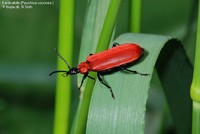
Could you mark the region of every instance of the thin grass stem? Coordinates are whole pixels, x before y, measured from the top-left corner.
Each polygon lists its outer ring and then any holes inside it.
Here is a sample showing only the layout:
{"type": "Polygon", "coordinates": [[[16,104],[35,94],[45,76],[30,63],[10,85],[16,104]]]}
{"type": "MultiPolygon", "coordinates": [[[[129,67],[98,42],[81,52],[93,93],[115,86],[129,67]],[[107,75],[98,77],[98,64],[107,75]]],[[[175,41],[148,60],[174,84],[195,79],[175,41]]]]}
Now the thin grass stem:
{"type": "Polygon", "coordinates": [[[142,1],[140,0],[131,0],[130,9],[130,31],[133,32],[137,32],[137,33],[141,31],[141,5],[142,1]]]}
{"type": "MultiPolygon", "coordinates": [[[[74,25],[74,1],[72,0],[61,0],[60,3],[59,25],[59,31],[58,44],[59,42],[58,50],[64,59],[67,59],[68,62],[71,66],[72,60],[72,49],[73,45],[74,25]]],[[[56,92],[55,109],[54,129],[54,134],[64,134],[68,133],[69,129],[70,100],[71,98],[71,81],[70,77],[64,78],[60,75],[58,73],[57,80],[56,92]]],[[[68,69],[65,63],[59,58],[58,59],[58,70],[68,69]]]]}

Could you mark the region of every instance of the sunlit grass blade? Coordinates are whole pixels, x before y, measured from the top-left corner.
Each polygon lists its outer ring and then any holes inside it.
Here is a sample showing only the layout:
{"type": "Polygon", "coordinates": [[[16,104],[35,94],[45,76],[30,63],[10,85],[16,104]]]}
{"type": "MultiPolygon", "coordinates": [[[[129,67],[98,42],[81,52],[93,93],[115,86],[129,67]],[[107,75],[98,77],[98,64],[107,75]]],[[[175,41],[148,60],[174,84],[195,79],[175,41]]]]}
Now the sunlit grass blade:
{"type": "MultiPolygon", "coordinates": [[[[96,51],[92,51],[94,52],[98,52],[107,49],[111,39],[113,31],[115,25],[118,12],[121,1],[122,0],[111,0],[109,3],[107,0],[103,1],[103,0],[101,2],[95,3],[95,1],[89,1],[94,3],[90,3],[90,11],[88,10],[86,21],[86,25],[85,30],[83,33],[88,33],[87,37],[83,35],[82,40],[82,46],[81,48],[85,47],[87,51],[84,51],[85,53],[83,58],[81,53],[80,59],[86,58],[91,52],[91,51],[87,54],[86,52],[92,48],[96,48],[95,46],[97,46],[97,47],[96,51]],[[99,22],[95,22],[94,18],[89,18],[92,16],[93,17],[98,17],[98,14],[103,16],[99,16],[99,18],[95,18],[98,20],[102,20],[99,22]],[[105,11],[105,7],[108,7],[108,11],[106,13],[105,11]],[[94,15],[92,11],[93,11],[97,12],[95,16],[94,15]],[[93,23],[92,23],[88,20],[92,19],[93,23]],[[94,7],[98,7],[95,11],[94,7]],[[93,29],[90,29],[91,26],[92,24],[93,29]],[[103,3],[107,3],[104,6],[103,3]],[[89,44],[85,44],[86,41],[89,44]],[[100,33],[95,33],[98,31],[100,33]],[[87,24],[91,24],[91,25],[89,25],[87,24]],[[103,12],[104,14],[101,13],[103,12]],[[104,20],[103,22],[101,21],[104,20]],[[93,43],[95,44],[90,44],[93,43]]],[[[74,125],[73,123],[72,133],[77,133],[75,134],[84,133],[86,125],[87,116],[93,87],[94,85],[94,81],[88,79],[84,92],[82,92],[83,97],[80,102],[75,120],[74,125]]],[[[95,78],[96,78],[96,75],[92,73],[92,74],[89,75],[95,78]]],[[[80,77],[79,80],[80,82],[80,77]]]]}
{"type": "MultiPolygon", "coordinates": [[[[73,44],[74,24],[74,1],[72,0],[61,0],[60,2],[60,6],[59,25],[59,35],[58,39],[59,43],[58,50],[59,52],[63,57],[65,60],[66,58],[70,65],[72,65],[72,50],[73,44]]],[[[68,133],[69,129],[69,117],[70,105],[71,93],[70,95],[71,89],[71,81],[70,77],[64,78],[59,74],[58,73],[57,79],[56,94],[55,111],[54,130],[54,134],[64,134],[68,133]]],[[[61,70],[68,69],[65,63],[59,58],[58,59],[58,70],[61,70]]]]}
{"type": "MultiPolygon", "coordinates": [[[[85,61],[85,59],[89,54],[97,52],[96,51],[101,32],[103,26],[107,11],[110,1],[111,0],[100,0],[102,1],[91,0],[88,4],[86,16],[84,24],[84,27],[82,36],[81,41],[81,45],[79,57],[79,63],[83,61],[85,61]]],[[[78,75],[78,84],[79,86],[82,79],[82,75],[78,75]]],[[[85,86],[82,87],[83,91],[85,86]]]]}
{"type": "Polygon", "coordinates": [[[108,12],[107,12],[103,27],[101,33],[98,44],[96,51],[97,52],[99,52],[107,49],[110,43],[111,39],[115,24],[116,24],[116,21],[120,6],[121,2],[121,0],[111,0],[109,5],[108,12]]]}
{"type": "Polygon", "coordinates": [[[191,92],[190,90],[191,97],[193,101],[193,115],[192,119],[193,117],[192,126],[192,134],[199,134],[200,132],[200,126],[199,128],[200,124],[200,61],[199,63],[200,59],[200,3],[199,1],[198,14],[198,20],[197,35],[196,50],[195,55],[194,70],[193,75],[193,79],[191,87],[191,92]]]}
{"type": "Polygon", "coordinates": [[[200,130],[199,131],[200,127],[199,129],[200,123],[200,103],[199,102],[193,101],[193,113],[192,117],[193,115],[192,124],[192,134],[199,134],[200,130]]]}

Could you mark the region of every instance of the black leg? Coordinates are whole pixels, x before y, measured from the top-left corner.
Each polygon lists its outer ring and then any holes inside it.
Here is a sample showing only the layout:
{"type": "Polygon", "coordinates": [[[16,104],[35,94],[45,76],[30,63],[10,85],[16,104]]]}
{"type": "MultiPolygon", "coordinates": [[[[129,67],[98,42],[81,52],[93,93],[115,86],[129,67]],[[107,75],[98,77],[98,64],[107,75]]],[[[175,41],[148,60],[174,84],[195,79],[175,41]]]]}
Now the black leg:
{"type": "Polygon", "coordinates": [[[142,76],[147,76],[151,74],[146,74],[138,72],[134,70],[130,70],[126,68],[121,67],[122,70],[125,70],[132,73],[141,75],[142,76]]]}
{"type": "Polygon", "coordinates": [[[112,47],[116,47],[118,44],[119,46],[119,44],[115,42],[116,43],[113,43],[112,47]]]}
{"type": "Polygon", "coordinates": [[[109,85],[104,82],[100,75],[100,73],[97,73],[97,76],[100,82],[107,87],[110,91],[112,98],[115,99],[115,97],[112,89],[109,85]]]}
{"type": "Polygon", "coordinates": [[[87,76],[87,77],[95,81],[95,78],[88,75],[87,76]]]}
{"type": "Polygon", "coordinates": [[[81,88],[83,84],[85,79],[88,77],[88,73],[84,75],[82,79],[81,83],[78,89],[80,91],[81,88]]]}

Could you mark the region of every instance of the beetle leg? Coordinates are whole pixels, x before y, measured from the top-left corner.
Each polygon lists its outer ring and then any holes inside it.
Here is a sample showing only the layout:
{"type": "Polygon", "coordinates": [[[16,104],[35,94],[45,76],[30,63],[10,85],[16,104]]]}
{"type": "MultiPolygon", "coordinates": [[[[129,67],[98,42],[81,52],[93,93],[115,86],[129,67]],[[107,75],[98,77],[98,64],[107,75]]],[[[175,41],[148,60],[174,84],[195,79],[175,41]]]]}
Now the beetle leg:
{"type": "Polygon", "coordinates": [[[119,46],[119,44],[115,42],[116,43],[113,43],[112,47],[116,47],[118,44],[119,46]]]}
{"type": "Polygon", "coordinates": [[[83,75],[81,83],[78,89],[80,91],[81,88],[83,84],[85,79],[88,77],[88,73],[87,73],[83,75]]]}
{"type": "Polygon", "coordinates": [[[95,81],[95,78],[88,75],[87,76],[87,77],[95,81]]]}
{"type": "Polygon", "coordinates": [[[132,70],[125,68],[121,67],[122,70],[125,70],[132,73],[141,75],[142,76],[147,76],[151,74],[146,74],[138,72],[134,70],[132,70]]]}
{"type": "Polygon", "coordinates": [[[100,73],[97,73],[97,76],[100,82],[107,87],[110,91],[112,98],[115,99],[115,97],[112,89],[109,85],[105,83],[106,82],[102,80],[104,79],[102,79],[100,73]]]}

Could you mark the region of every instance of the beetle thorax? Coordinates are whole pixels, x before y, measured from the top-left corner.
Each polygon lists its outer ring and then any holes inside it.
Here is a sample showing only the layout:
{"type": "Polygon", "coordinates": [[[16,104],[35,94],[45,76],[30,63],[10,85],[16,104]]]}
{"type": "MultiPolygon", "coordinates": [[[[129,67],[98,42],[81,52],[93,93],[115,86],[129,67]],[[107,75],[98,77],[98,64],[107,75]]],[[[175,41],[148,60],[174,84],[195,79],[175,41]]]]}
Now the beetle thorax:
{"type": "Polygon", "coordinates": [[[89,64],[86,62],[81,62],[78,66],[79,71],[81,74],[85,74],[88,73],[89,69],[89,64]]]}

